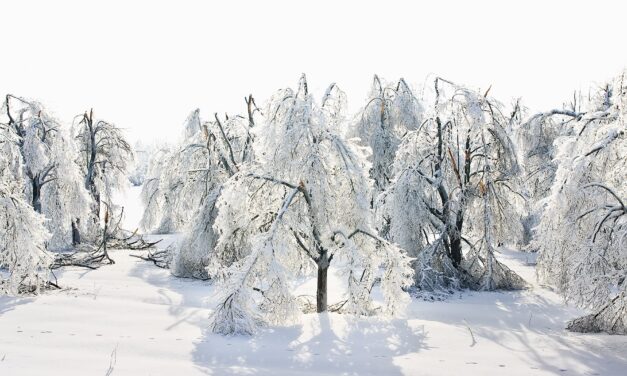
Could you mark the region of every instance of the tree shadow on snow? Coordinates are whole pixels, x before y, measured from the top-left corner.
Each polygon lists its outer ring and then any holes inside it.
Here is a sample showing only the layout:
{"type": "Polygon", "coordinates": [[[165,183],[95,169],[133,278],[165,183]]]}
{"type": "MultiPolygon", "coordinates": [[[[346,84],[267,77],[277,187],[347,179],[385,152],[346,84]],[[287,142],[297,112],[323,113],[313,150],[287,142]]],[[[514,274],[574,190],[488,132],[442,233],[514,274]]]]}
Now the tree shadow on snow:
{"type": "Polygon", "coordinates": [[[289,327],[277,327],[263,330],[253,336],[234,336],[226,337],[214,334],[206,329],[201,340],[197,342],[193,355],[193,359],[199,369],[207,373],[244,375],[251,374],[333,374],[356,375],[371,374],[402,375],[401,371],[394,363],[394,358],[426,349],[425,340],[426,335],[422,329],[411,328],[406,321],[397,319],[389,320],[374,317],[368,318],[357,318],[352,315],[326,314],[303,315],[303,324],[289,327]]]}
{"type": "Polygon", "coordinates": [[[184,322],[199,327],[202,331],[201,336],[195,340],[192,358],[198,369],[208,374],[233,374],[237,375],[258,374],[334,374],[356,375],[371,374],[402,375],[401,371],[394,363],[394,358],[426,349],[425,341],[426,335],[423,329],[410,327],[405,319],[387,319],[376,317],[356,317],[351,315],[329,314],[312,314],[302,315],[301,324],[290,326],[280,326],[263,329],[253,336],[224,336],[213,334],[209,328],[210,309],[215,307],[215,290],[210,282],[174,277],[169,272],[139,260],[129,271],[129,276],[139,278],[157,287],[157,292],[140,298],[146,302],[167,305],[173,320],[164,330],[169,330],[184,322]]]}
{"type": "Polygon", "coordinates": [[[156,267],[150,263],[144,261],[138,260],[129,273],[129,276],[138,278],[158,288],[156,294],[140,297],[144,302],[158,304],[167,305],[169,313],[173,316],[174,320],[165,330],[169,330],[184,322],[199,326],[207,324],[207,316],[206,311],[213,306],[206,300],[212,291],[212,282],[186,278],[181,278],[171,275],[169,270],[156,267]]]}
{"type": "Polygon", "coordinates": [[[417,304],[415,317],[424,320],[434,321],[457,326],[472,333],[472,337],[469,341],[469,353],[475,350],[481,352],[481,345],[487,341],[493,342],[508,352],[530,360],[529,365],[531,369],[541,369],[556,374],[567,374],[575,369],[589,368],[589,375],[608,375],[616,372],[616,364],[627,364],[627,353],[621,356],[620,351],[607,351],[606,346],[614,344],[619,348],[627,344],[623,336],[612,336],[601,334],[590,335],[571,333],[565,330],[566,322],[582,314],[579,309],[562,305],[560,298],[548,299],[532,290],[507,292],[476,292],[465,294],[459,299],[435,303],[422,302],[417,304]],[[555,354],[550,356],[544,349],[549,349],[555,354]],[[442,309],[441,303],[449,305],[447,309],[442,309]]]}
{"type": "Polygon", "coordinates": [[[12,310],[21,305],[27,304],[32,302],[36,299],[33,297],[18,297],[0,296],[0,316],[12,310]]]}

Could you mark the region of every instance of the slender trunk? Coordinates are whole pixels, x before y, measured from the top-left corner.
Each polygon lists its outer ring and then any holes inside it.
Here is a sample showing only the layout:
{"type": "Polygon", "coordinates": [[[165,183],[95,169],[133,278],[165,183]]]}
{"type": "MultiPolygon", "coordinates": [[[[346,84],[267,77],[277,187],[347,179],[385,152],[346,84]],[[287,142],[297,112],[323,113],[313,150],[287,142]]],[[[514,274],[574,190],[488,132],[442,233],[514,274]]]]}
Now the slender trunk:
{"type": "MultiPolygon", "coordinates": [[[[328,250],[321,246],[322,242],[321,241],[320,232],[314,224],[313,229],[313,236],[316,243],[316,248],[318,256],[315,260],[318,268],[316,300],[318,313],[325,312],[327,311],[327,283],[328,269],[333,256],[334,255],[329,256],[328,250]]],[[[309,208],[309,214],[312,220],[312,223],[316,223],[312,210],[312,205],[311,198],[308,191],[305,188],[303,183],[301,181],[299,188],[300,192],[302,193],[309,208]]]]}
{"type": "Polygon", "coordinates": [[[94,173],[96,158],[97,156],[95,142],[95,136],[92,132],[90,135],[90,153],[88,161],[86,178],[85,181],[85,188],[92,192],[95,190],[94,184],[94,173]]]}
{"type": "Polygon", "coordinates": [[[319,313],[327,311],[327,282],[328,270],[329,266],[327,262],[326,265],[321,265],[319,262],[318,266],[317,285],[317,296],[316,294],[317,302],[317,312],[319,313]]]}
{"type": "Polygon", "coordinates": [[[246,105],[247,103],[247,108],[249,123],[249,127],[254,127],[254,112],[253,105],[255,105],[256,107],[252,94],[250,94],[247,100],[245,97],[246,105]]]}
{"type": "MultiPolygon", "coordinates": [[[[449,257],[452,258],[452,252],[451,247],[453,247],[454,235],[455,229],[451,226],[449,224],[451,220],[449,196],[447,190],[444,185],[444,181],[442,178],[438,185],[437,190],[442,206],[442,214],[444,225],[447,226],[447,239],[445,239],[444,244],[449,257]]],[[[440,118],[436,116],[437,132],[438,141],[437,144],[437,159],[435,163],[435,176],[440,178],[443,174],[442,168],[443,160],[443,143],[442,126],[440,118]]],[[[437,91],[437,80],[436,82],[436,93],[437,91]]]]}
{"type": "Polygon", "coordinates": [[[92,196],[94,201],[93,205],[94,221],[99,221],[100,217],[100,208],[101,206],[100,195],[97,191],[94,185],[94,191],[92,191],[92,196]]]}
{"type": "Polygon", "coordinates": [[[108,229],[109,217],[109,212],[108,207],[105,213],[104,227],[103,234],[103,242],[102,247],[104,255],[104,257],[108,260],[110,264],[114,264],[115,263],[113,259],[111,259],[108,253],[107,246],[108,235],[107,233],[108,229]]]}
{"type": "Polygon", "coordinates": [[[318,270],[317,281],[317,292],[316,296],[317,304],[317,312],[319,313],[327,311],[327,283],[328,269],[330,264],[330,260],[326,251],[321,246],[319,249],[320,258],[317,261],[318,270]]]}
{"type": "Polygon", "coordinates": [[[33,178],[35,179],[32,179],[32,205],[34,209],[37,213],[41,213],[42,208],[41,207],[41,200],[40,202],[41,194],[41,187],[39,183],[37,178],[33,178]]]}
{"type": "Polygon", "coordinates": [[[80,220],[78,217],[75,222],[73,219],[71,223],[72,231],[72,244],[75,246],[81,243],[80,230],[80,220]]]}
{"type": "Polygon", "coordinates": [[[465,144],[465,159],[463,181],[460,177],[460,187],[462,191],[462,198],[460,204],[460,208],[457,214],[454,227],[449,235],[450,243],[451,243],[450,256],[454,266],[458,269],[461,264],[463,255],[462,250],[462,234],[464,219],[464,208],[466,200],[465,198],[466,194],[466,186],[470,183],[471,167],[471,162],[472,158],[471,155],[470,138],[467,136],[465,144]]]}
{"type": "Polygon", "coordinates": [[[85,187],[90,193],[95,203],[94,204],[93,211],[96,218],[99,218],[100,214],[100,198],[95,183],[95,172],[97,155],[96,136],[96,131],[93,125],[93,108],[92,110],[85,120],[89,131],[89,154],[87,160],[87,169],[85,179],[85,187]]]}

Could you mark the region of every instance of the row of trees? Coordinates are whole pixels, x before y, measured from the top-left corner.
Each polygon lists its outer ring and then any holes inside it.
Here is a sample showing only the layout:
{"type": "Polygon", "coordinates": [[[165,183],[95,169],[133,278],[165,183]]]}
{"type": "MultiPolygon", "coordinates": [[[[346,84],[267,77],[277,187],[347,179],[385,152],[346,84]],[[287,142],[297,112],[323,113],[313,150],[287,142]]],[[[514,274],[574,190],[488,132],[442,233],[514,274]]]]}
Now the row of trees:
{"type": "Polygon", "coordinates": [[[157,232],[184,231],[184,240],[175,248],[170,267],[175,275],[218,279],[226,294],[214,317],[214,330],[223,333],[253,332],[257,325],[293,318],[301,303],[291,294],[295,280],[312,274],[317,280],[315,308],[319,313],[330,309],[369,315],[380,309],[394,313],[408,300],[407,291],[412,284],[422,292],[440,294],[463,288],[484,290],[524,288],[524,281],[494,258],[495,246],[519,229],[510,221],[504,221],[522,200],[511,186],[520,169],[508,131],[514,119],[503,115],[502,105],[490,98],[441,79],[435,80],[433,106],[427,111],[404,80],[385,85],[376,75],[365,106],[354,119],[346,117],[346,97],[336,84],[331,84],[319,103],[312,96],[303,75],[296,90],[286,89],[276,93],[261,112],[251,97],[246,98],[247,115],[221,118],[216,114],[212,121],[202,121],[197,110],[188,117],[182,142],[177,146],[162,150],[153,158],[142,194],[146,208],[142,226],[157,232]],[[328,271],[333,262],[347,278],[346,300],[332,304],[327,303],[328,271]],[[385,305],[377,308],[370,296],[375,284],[385,295],[385,305]]]}
{"type": "Polygon", "coordinates": [[[71,127],[66,127],[57,120],[38,102],[7,94],[0,108],[0,147],[2,151],[0,158],[0,201],[2,208],[0,215],[0,291],[5,293],[36,292],[46,283],[55,257],[50,251],[68,250],[80,243],[95,244],[100,236],[100,205],[111,207],[111,194],[126,177],[127,164],[132,160],[132,152],[118,128],[105,121],[94,119],[93,111],[77,117],[71,127]]]}
{"type": "MultiPolygon", "coordinates": [[[[183,232],[182,240],[171,249],[151,256],[177,276],[216,280],[224,295],[213,317],[213,329],[220,333],[251,333],[263,325],[290,321],[302,310],[337,311],[358,314],[397,313],[409,299],[409,291],[434,297],[465,288],[478,290],[523,289],[527,283],[495,258],[502,244],[538,253],[538,278],[555,286],[566,299],[595,312],[568,324],[572,330],[626,333],[627,245],[625,112],[626,90],[622,75],[585,98],[580,94],[560,109],[530,115],[519,100],[507,107],[489,95],[437,77],[417,96],[404,80],[387,83],[375,76],[365,104],[355,116],[347,116],[345,94],[332,83],[320,100],[314,98],[303,75],[295,89],[281,89],[260,109],[252,96],[245,97],[245,115],[216,114],[208,121],[196,109],[187,117],[180,143],[145,149],[142,163],[130,178],[143,186],[144,230],[162,233],[183,232]],[[346,293],[342,301],[328,302],[329,271],[342,275],[346,293]],[[314,299],[298,297],[293,293],[298,282],[311,277],[317,280],[314,299]],[[371,298],[375,292],[383,294],[382,305],[371,298]]],[[[62,127],[39,103],[8,95],[3,105],[0,126],[0,269],[3,291],[13,293],[37,291],[45,280],[54,257],[48,252],[80,241],[94,243],[103,238],[104,253],[91,259],[111,261],[106,252],[112,192],[126,179],[132,151],[118,128],[87,113],[77,116],[71,128],[62,127]]]]}
{"type": "Polygon", "coordinates": [[[525,288],[525,282],[494,257],[504,243],[539,254],[538,275],[542,281],[555,285],[566,299],[597,312],[570,324],[572,330],[625,333],[625,281],[626,265],[624,187],[626,150],[624,117],[625,89],[621,77],[585,98],[577,94],[569,104],[546,113],[529,114],[519,100],[507,107],[490,96],[437,77],[418,99],[405,80],[387,83],[375,76],[364,106],[353,118],[346,115],[346,95],[333,83],[318,103],[309,92],[304,76],[296,90],[284,89],[275,94],[261,112],[251,97],[246,98],[247,115],[202,120],[197,109],[187,119],[182,143],[162,150],[152,160],[143,194],[146,210],[143,223],[147,230],[185,233],[169,264],[175,275],[217,279],[225,295],[214,316],[214,330],[223,333],[253,332],[257,326],[292,319],[302,304],[291,294],[295,281],[307,276],[317,277],[316,309],[369,314],[381,309],[394,313],[405,302],[409,284],[420,294],[438,295],[465,288],[484,290],[525,288]],[[346,300],[332,304],[327,303],[327,275],[332,262],[346,277],[346,300]],[[386,295],[384,307],[376,307],[369,296],[378,284],[386,295]]]}
{"type": "Polygon", "coordinates": [[[344,93],[332,84],[320,103],[316,103],[303,76],[297,89],[282,90],[272,97],[263,111],[258,108],[252,96],[245,98],[247,115],[222,118],[215,113],[213,121],[202,121],[197,110],[187,118],[182,144],[177,147],[161,151],[153,160],[142,194],[146,208],[142,224],[157,231],[182,230],[181,224],[189,221],[185,237],[174,252],[170,266],[175,275],[217,279],[222,285],[224,297],[214,316],[214,330],[221,333],[252,333],[257,326],[292,319],[303,305],[291,292],[296,278],[313,275],[317,278],[315,309],[319,312],[328,311],[328,274],[331,263],[339,263],[347,276],[348,292],[346,301],[339,304],[345,312],[372,313],[375,309],[370,296],[375,280],[380,277],[387,312],[395,313],[409,297],[403,289],[411,284],[410,258],[395,245],[380,236],[373,224],[371,182],[368,176],[367,150],[344,136],[342,128],[346,103],[344,93]],[[190,208],[199,208],[190,218],[190,208]]]}

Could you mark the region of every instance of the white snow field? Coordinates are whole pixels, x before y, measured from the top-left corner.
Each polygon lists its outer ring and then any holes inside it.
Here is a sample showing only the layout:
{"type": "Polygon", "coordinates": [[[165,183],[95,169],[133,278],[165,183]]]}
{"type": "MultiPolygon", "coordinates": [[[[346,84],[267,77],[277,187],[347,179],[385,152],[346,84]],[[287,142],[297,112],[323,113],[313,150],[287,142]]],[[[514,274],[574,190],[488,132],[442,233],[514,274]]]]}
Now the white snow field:
{"type": "MultiPolygon", "coordinates": [[[[348,375],[627,375],[627,336],[585,335],[566,332],[563,328],[567,320],[582,314],[580,310],[565,306],[557,295],[535,283],[533,266],[527,265],[524,253],[504,252],[499,257],[532,284],[532,289],[518,292],[463,292],[439,302],[413,300],[403,319],[359,318],[331,313],[302,315],[300,322],[292,326],[268,328],[251,337],[225,337],[213,334],[208,329],[210,315],[215,304],[216,292],[211,283],[174,277],[167,271],[130,256],[130,251],[119,250],[110,252],[117,264],[94,270],[68,268],[56,274],[63,289],[32,298],[0,297],[0,375],[348,375]]],[[[311,281],[298,288],[308,294],[316,282],[311,281]]],[[[339,300],[341,291],[330,291],[330,303],[339,300]]],[[[137,198],[137,188],[128,193],[130,202],[137,198]]],[[[129,215],[129,222],[136,221],[138,216],[129,215]]]]}

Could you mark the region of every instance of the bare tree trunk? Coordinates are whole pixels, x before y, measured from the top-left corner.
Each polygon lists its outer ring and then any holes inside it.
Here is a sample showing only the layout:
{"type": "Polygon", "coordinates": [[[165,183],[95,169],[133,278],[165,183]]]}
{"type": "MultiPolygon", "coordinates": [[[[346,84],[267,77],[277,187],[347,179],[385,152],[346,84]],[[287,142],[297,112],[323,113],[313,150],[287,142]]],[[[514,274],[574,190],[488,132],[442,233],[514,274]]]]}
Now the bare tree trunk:
{"type": "MultiPolygon", "coordinates": [[[[462,235],[464,220],[464,214],[463,205],[458,210],[455,221],[455,226],[449,235],[450,245],[450,256],[455,268],[459,268],[461,264],[463,256],[462,249],[462,235]]],[[[463,177],[457,170],[460,189],[462,190],[462,197],[465,195],[466,186],[470,183],[471,167],[471,155],[470,138],[467,136],[465,144],[465,150],[466,159],[463,172],[463,177]]],[[[452,163],[456,163],[451,153],[450,154],[452,163]]],[[[465,199],[462,198],[462,204],[465,203],[465,199]]]]}
{"type": "Polygon", "coordinates": [[[100,195],[95,184],[96,162],[97,157],[96,134],[96,129],[93,124],[93,109],[91,109],[89,115],[85,114],[84,122],[85,121],[89,131],[89,155],[87,161],[85,181],[85,187],[90,193],[95,203],[93,209],[94,214],[96,218],[100,218],[100,195]]]}
{"type": "Polygon", "coordinates": [[[109,215],[109,211],[108,206],[105,212],[105,217],[103,235],[103,242],[102,246],[104,257],[108,260],[110,264],[114,264],[115,263],[113,259],[111,259],[108,253],[107,248],[107,243],[108,237],[107,230],[108,232],[109,215]]]}
{"type": "Polygon", "coordinates": [[[327,280],[329,264],[328,260],[325,254],[318,263],[317,288],[316,300],[317,306],[317,312],[319,313],[327,311],[327,280]]]}
{"type": "Polygon", "coordinates": [[[33,179],[32,180],[32,205],[34,209],[37,213],[41,213],[42,209],[41,204],[41,187],[37,180],[39,179],[35,178],[33,179]]]}
{"type": "Polygon", "coordinates": [[[94,191],[92,191],[92,196],[94,200],[93,207],[93,211],[95,219],[93,220],[97,222],[100,218],[100,208],[101,204],[100,195],[97,191],[94,185],[94,191]]]}
{"type": "Polygon", "coordinates": [[[462,237],[461,237],[463,225],[463,217],[461,213],[459,213],[456,220],[455,227],[449,236],[450,242],[450,256],[453,263],[454,267],[458,268],[460,266],[462,259],[462,237]]]}
{"type": "Polygon", "coordinates": [[[76,218],[76,221],[72,220],[71,224],[72,230],[72,244],[75,246],[81,243],[80,230],[80,218],[76,218]]]}

